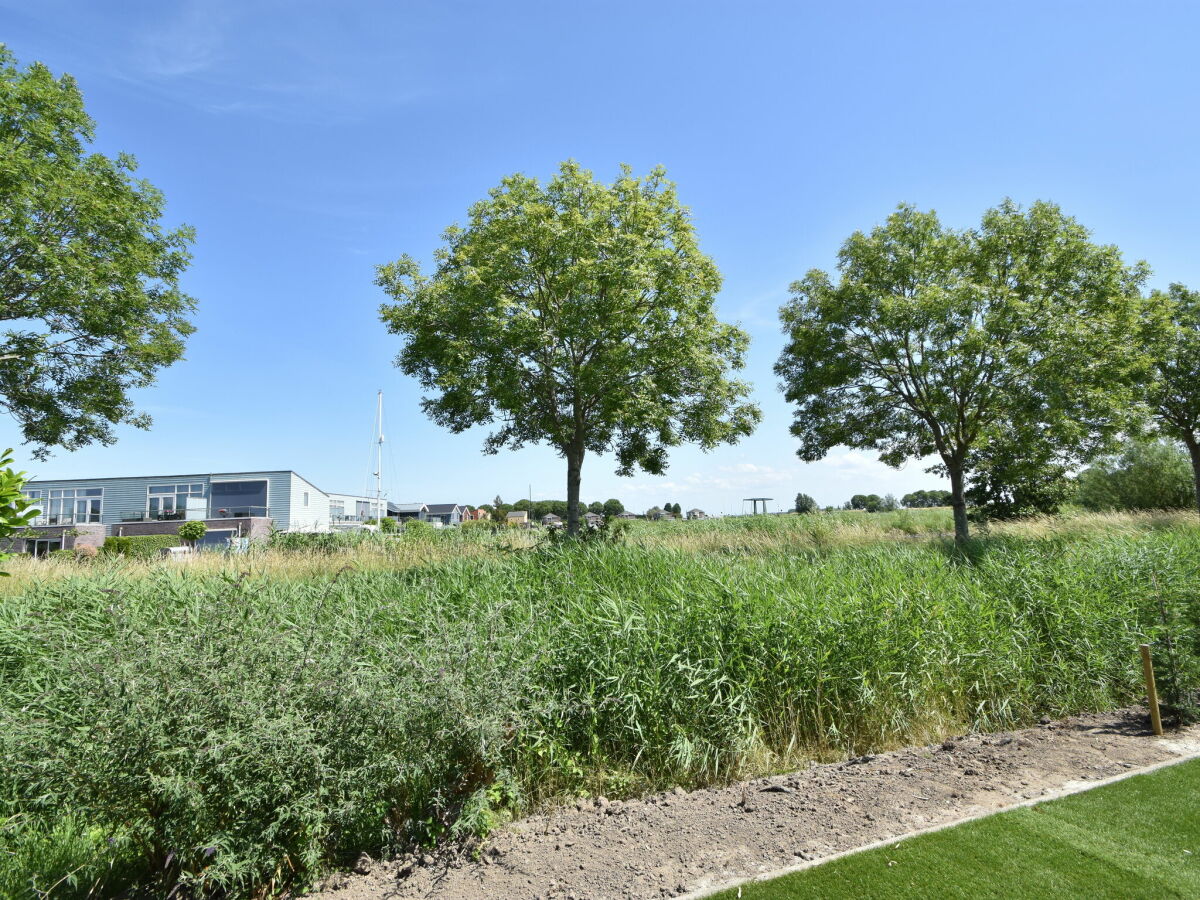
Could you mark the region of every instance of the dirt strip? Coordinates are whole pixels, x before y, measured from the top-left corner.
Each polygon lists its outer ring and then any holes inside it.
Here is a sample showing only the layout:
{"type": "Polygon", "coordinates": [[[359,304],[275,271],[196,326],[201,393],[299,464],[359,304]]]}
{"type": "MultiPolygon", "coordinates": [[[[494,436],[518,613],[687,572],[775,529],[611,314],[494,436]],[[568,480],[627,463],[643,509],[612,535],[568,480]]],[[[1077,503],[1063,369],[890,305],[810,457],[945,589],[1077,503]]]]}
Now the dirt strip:
{"type": "Polygon", "coordinates": [[[322,900],[537,898],[564,900],[700,896],[714,888],[916,831],[971,817],[1162,762],[1200,754],[1200,726],[1158,739],[1149,734],[1145,710],[1129,709],[1107,714],[1080,716],[1019,731],[961,737],[940,745],[890,752],[712,790],[660,794],[638,801],[589,801],[571,809],[524,819],[493,834],[480,860],[423,857],[384,862],[360,861],[358,874],[333,876],[317,896],[322,900]]]}

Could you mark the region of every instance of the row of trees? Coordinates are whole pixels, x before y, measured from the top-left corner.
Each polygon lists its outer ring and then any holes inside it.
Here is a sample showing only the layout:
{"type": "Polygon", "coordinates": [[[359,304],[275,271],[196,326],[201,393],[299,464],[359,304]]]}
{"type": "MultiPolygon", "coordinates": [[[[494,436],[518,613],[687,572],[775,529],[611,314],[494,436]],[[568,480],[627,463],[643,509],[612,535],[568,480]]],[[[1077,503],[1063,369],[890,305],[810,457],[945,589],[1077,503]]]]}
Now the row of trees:
{"type": "MultiPolygon", "coordinates": [[[[528,511],[531,519],[539,519],[548,514],[553,514],[565,519],[568,513],[568,505],[566,500],[536,500],[523,499],[507,505],[498,495],[493,502],[480,504],[478,508],[486,510],[495,520],[503,520],[510,511],[528,511]]],[[[610,499],[603,502],[594,501],[582,508],[586,511],[606,516],[615,516],[624,512],[625,508],[622,502],[616,499],[610,499]]]]}
{"type": "MultiPolygon", "coordinates": [[[[1053,509],[1071,489],[1069,476],[1127,435],[1160,434],[1188,452],[1194,489],[1200,484],[1200,294],[1179,284],[1144,295],[1148,266],[1126,263],[1116,247],[1093,243],[1089,231],[1050,202],[1023,208],[1005,200],[971,229],[949,229],[933,213],[902,204],[880,227],[851,235],[839,251],[836,277],[816,269],[795,283],[780,316],[788,341],[775,367],[795,412],[792,428],[804,460],[818,460],[835,446],[870,449],[891,465],[932,455],[949,483],[957,538],[967,539],[969,503],[980,515],[1001,516],[1053,509]]],[[[743,367],[749,337],[714,314],[721,274],[699,247],[689,213],[661,168],[636,178],[627,166],[610,185],[569,161],[548,184],[514,174],[469,210],[467,224],[447,229],[429,276],[407,255],[377,269],[377,282],[392,300],[381,308],[382,321],[404,341],[396,363],[426,388],[425,413],[454,432],[490,423],[486,452],[546,441],[567,461],[567,524],[578,531],[582,467],[589,454],[613,452],[619,474],[664,472],[669,449],[689,441],[707,450],[750,434],[761,419],[747,383],[733,376],[743,367]]],[[[193,238],[191,229],[162,227],[163,196],[135,175],[133,158],[89,152],[94,130],[74,81],[35,65],[23,70],[0,48],[0,316],[9,323],[0,343],[0,403],[17,419],[35,454],[113,440],[115,424],[149,425],[128,396],[182,355],[195,302],[178,287],[193,238]]]]}
{"type": "MultiPolygon", "coordinates": [[[[982,515],[1003,516],[1052,509],[1067,495],[1069,473],[1111,446],[1116,438],[1150,423],[1187,446],[1200,484],[1200,302],[1182,286],[1142,296],[1149,267],[1125,262],[1116,247],[1093,244],[1086,229],[1049,202],[1022,208],[1007,200],[985,213],[978,227],[960,230],[944,226],[935,214],[904,205],[870,233],[855,232],[840,249],[837,278],[815,269],[794,284],[780,317],[788,340],[775,368],[796,411],[792,427],[802,460],[818,461],[836,446],[870,449],[891,465],[933,456],[949,484],[957,540],[968,539],[968,502],[982,515]]],[[[382,308],[383,321],[405,340],[397,364],[430,391],[423,403],[428,415],[457,433],[484,422],[498,425],[484,446],[489,451],[548,441],[567,460],[568,526],[578,529],[580,471],[587,453],[615,452],[619,473],[664,471],[668,448],[688,440],[707,448],[748,435],[761,417],[746,384],[729,376],[742,365],[749,337],[714,317],[717,268],[699,249],[688,214],[660,168],[639,180],[626,167],[612,185],[602,185],[570,161],[548,185],[513,175],[471,209],[467,226],[448,229],[430,278],[408,256],[378,269],[378,282],[395,302],[382,308]]]]}

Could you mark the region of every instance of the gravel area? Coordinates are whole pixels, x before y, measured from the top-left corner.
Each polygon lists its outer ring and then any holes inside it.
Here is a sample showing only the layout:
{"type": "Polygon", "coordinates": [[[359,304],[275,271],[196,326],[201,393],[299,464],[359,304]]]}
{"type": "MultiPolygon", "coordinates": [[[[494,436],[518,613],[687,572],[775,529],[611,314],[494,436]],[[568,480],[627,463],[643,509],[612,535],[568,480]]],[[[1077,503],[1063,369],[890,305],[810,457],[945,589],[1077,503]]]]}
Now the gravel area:
{"type": "Polygon", "coordinates": [[[361,859],[356,873],[334,874],[314,897],[325,900],[536,898],[566,900],[700,896],[713,888],[915,831],[972,817],[1007,806],[1180,757],[1200,754],[1200,727],[1158,738],[1150,735],[1145,709],[1129,709],[1105,714],[1080,716],[1012,732],[969,735],[937,745],[883,753],[716,789],[687,792],[680,789],[634,801],[596,800],[510,824],[491,836],[480,859],[428,855],[384,862],[361,859]]]}

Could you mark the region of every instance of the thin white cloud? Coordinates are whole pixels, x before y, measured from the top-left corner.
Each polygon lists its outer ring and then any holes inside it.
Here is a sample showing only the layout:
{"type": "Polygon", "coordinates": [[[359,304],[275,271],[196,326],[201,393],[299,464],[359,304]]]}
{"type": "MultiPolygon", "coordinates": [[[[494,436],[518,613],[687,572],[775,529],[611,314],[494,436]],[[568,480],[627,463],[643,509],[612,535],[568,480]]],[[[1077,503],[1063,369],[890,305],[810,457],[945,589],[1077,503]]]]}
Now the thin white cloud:
{"type": "Polygon", "coordinates": [[[178,13],[168,21],[141,34],[137,42],[137,61],[145,74],[159,78],[170,79],[194,75],[211,69],[219,62],[230,18],[228,10],[217,4],[193,0],[183,5],[178,13]]]}

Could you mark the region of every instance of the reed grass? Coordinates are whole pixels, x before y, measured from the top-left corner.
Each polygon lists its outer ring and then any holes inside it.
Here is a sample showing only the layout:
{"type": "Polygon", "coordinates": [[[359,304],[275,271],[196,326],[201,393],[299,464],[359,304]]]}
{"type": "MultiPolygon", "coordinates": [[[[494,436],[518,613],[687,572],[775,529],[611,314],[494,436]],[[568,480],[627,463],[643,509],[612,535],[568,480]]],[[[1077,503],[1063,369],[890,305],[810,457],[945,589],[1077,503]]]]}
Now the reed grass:
{"type": "Polygon", "coordinates": [[[204,558],[192,564],[22,562],[0,610],[0,894],[18,896],[56,884],[57,895],[113,894],[131,885],[155,892],[271,894],[308,883],[328,867],[409,843],[477,837],[505,817],[583,794],[622,796],[679,784],[694,786],[787,768],[809,757],[834,757],[1129,702],[1139,694],[1138,642],[1157,636],[1160,599],[1200,619],[1200,527],[1185,515],[1067,517],[998,528],[963,551],[942,537],[939,516],[899,514],[776,517],[636,527],[625,545],[530,547],[527,536],[438,534],[420,542],[362,542],[352,550],[204,558]]]}

